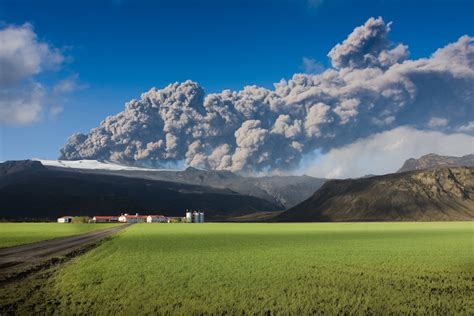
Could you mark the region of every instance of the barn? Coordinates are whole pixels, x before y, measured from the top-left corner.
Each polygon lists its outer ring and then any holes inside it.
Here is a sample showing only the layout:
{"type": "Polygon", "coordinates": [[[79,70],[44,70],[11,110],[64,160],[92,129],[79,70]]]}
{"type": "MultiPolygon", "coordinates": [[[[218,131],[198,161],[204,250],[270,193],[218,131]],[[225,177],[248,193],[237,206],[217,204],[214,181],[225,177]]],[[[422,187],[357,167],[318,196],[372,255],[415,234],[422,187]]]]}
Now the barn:
{"type": "Polygon", "coordinates": [[[94,216],[92,220],[96,223],[104,223],[117,222],[119,221],[119,217],[117,216],[94,216]]]}
{"type": "Polygon", "coordinates": [[[147,223],[151,223],[155,222],[160,223],[169,223],[169,218],[162,215],[148,215],[147,218],[147,223]]]}

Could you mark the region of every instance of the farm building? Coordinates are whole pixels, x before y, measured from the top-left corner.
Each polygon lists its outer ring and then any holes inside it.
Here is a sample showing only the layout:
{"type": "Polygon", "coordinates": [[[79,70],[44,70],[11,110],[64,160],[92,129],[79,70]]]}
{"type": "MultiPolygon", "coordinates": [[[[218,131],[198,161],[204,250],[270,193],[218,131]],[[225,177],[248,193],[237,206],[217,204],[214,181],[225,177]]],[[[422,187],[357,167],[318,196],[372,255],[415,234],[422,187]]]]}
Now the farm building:
{"type": "Polygon", "coordinates": [[[119,221],[119,217],[117,216],[94,216],[92,220],[93,222],[98,223],[104,223],[117,222],[119,221]]]}
{"type": "Polygon", "coordinates": [[[147,218],[147,223],[151,223],[155,222],[162,223],[169,223],[170,221],[170,219],[169,218],[162,215],[148,215],[147,218]]]}
{"type": "Polygon", "coordinates": [[[187,223],[185,222],[194,223],[200,223],[204,222],[204,212],[193,212],[186,210],[186,217],[173,217],[161,215],[140,215],[137,213],[134,215],[130,215],[126,213],[119,216],[95,216],[88,222],[99,223],[108,223],[112,222],[129,223],[187,223]]]}
{"type": "Polygon", "coordinates": [[[71,223],[73,219],[73,217],[71,216],[64,216],[57,219],[58,224],[59,223],[71,223]]]}
{"type": "Polygon", "coordinates": [[[118,218],[118,222],[127,223],[135,223],[146,222],[148,216],[144,215],[139,215],[138,213],[135,215],[123,214],[118,218]]]}

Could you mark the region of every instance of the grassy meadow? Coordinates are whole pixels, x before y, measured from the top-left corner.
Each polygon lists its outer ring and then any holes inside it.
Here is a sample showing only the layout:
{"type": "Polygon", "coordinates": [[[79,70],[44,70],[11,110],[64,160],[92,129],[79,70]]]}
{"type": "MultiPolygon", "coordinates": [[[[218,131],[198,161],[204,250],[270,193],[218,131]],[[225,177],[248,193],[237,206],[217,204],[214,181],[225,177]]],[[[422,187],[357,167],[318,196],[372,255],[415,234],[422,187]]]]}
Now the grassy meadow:
{"type": "Polygon", "coordinates": [[[75,235],[109,227],[118,224],[97,224],[69,223],[65,224],[59,223],[0,223],[0,248],[13,246],[23,244],[60,237],[75,235]]]}
{"type": "Polygon", "coordinates": [[[332,223],[258,224],[225,223],[187,224],[137,224],[120,233],[114,238],[88,253],[60,266],[42,289],[31,294],[18,311],[66,314],[223,314],[261,313],[282,314],[335,313],[386,314],[473,314],[474,307],[474,222],[445,223],[332,223]]]}

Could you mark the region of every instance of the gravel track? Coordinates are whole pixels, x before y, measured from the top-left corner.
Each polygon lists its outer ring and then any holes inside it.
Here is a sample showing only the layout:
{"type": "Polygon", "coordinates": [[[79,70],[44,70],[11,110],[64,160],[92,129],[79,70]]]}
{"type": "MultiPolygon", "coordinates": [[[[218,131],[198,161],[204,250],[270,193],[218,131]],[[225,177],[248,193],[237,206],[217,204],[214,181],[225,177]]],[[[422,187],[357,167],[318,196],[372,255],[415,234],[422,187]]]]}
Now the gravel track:
{"type": "Polygon", "coordinates": [[[36,268],[56,258],[71,255],[75,253],[80,253],[81,248],[88,246],[88,249],[93,244],[113,234],[125,229],[130,225],[122,225],[105,229],[94,231],[79,235],[58,238],[22,245],[5,248],[0,249],[0,280],[4,280],[16,275],[23,274],[31,270],[37,270],[36,268]]]}

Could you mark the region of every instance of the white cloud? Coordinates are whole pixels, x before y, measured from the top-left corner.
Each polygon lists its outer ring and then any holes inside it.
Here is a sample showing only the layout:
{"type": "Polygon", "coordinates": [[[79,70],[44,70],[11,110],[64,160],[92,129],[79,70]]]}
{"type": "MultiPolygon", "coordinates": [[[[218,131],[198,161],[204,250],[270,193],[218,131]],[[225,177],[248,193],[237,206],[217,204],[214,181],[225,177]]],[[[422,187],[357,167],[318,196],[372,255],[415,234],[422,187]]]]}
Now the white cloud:
{"type": "Polygon", "coordinates": [[[462,132],[474,132],[474,121],[469,121],[471,122],[467,122],[465,125],[461,125],[461,126],[457,128],[457,131],[462,132]]]}
{"type": "Polygon", "coordinates": [[[25,24],[21,26],[10,26],[0,31],[0,85],[11,84],[30,77],[37,74],[46,69],[53,69],[59,66],[64,60],[64,56],[56,49],[43,42],[38,41],[37,36],[30,24],[25,24]]]}
{"type": "Polygon", "coordinates": [[[50,113],[57,113],[61,106],[47,103],[52,98],[57,99],[60,94],[73,91],[74,85],[67,81],[61,82],[53,88],[52,97],[48,97],[48,88],[34,77],[46,71],[56,71],[60,69],[66,58],[59,50],[44,42],[41,42],[30,24],[25,24],[21,26],[8,26],[0,31],[0,125],[24,125],[40,120],[45,109],[49,107],[50,113]]]}
{"type": "Polygon", "coordinates": [[[400,168],[405,160],[411,158],[417,158],[428,153],[460,156],[474,153],[474,137],[464,134],[445,134],[440,132],[419,130],[409,127],[399,127],[394,129],[373,135],[367,138],[361,139],[349,145],[332,149],[321,157],[317,163],[304,170],[303,173],[319,177],[332,178],[360,177],[369,174],[385,174],[394,172],[400,168]]]}
{"type": "Polygon", "coordinates": [[[439,127],[443,127],[448,125],[449,121],[448,119],[436,117],[432,117],[429,121],[427,125],[429,126],[427,127],[434,128],[439,127]]]}
{"type": "Polygon", "coordinates": [[[42,110],[42,104],[45,94],[43,86],[41,84],[32,82],[34,83],[9,89],[0,89],[0,124],[27,124],[36,121],[40,118],[42,110]]]}

